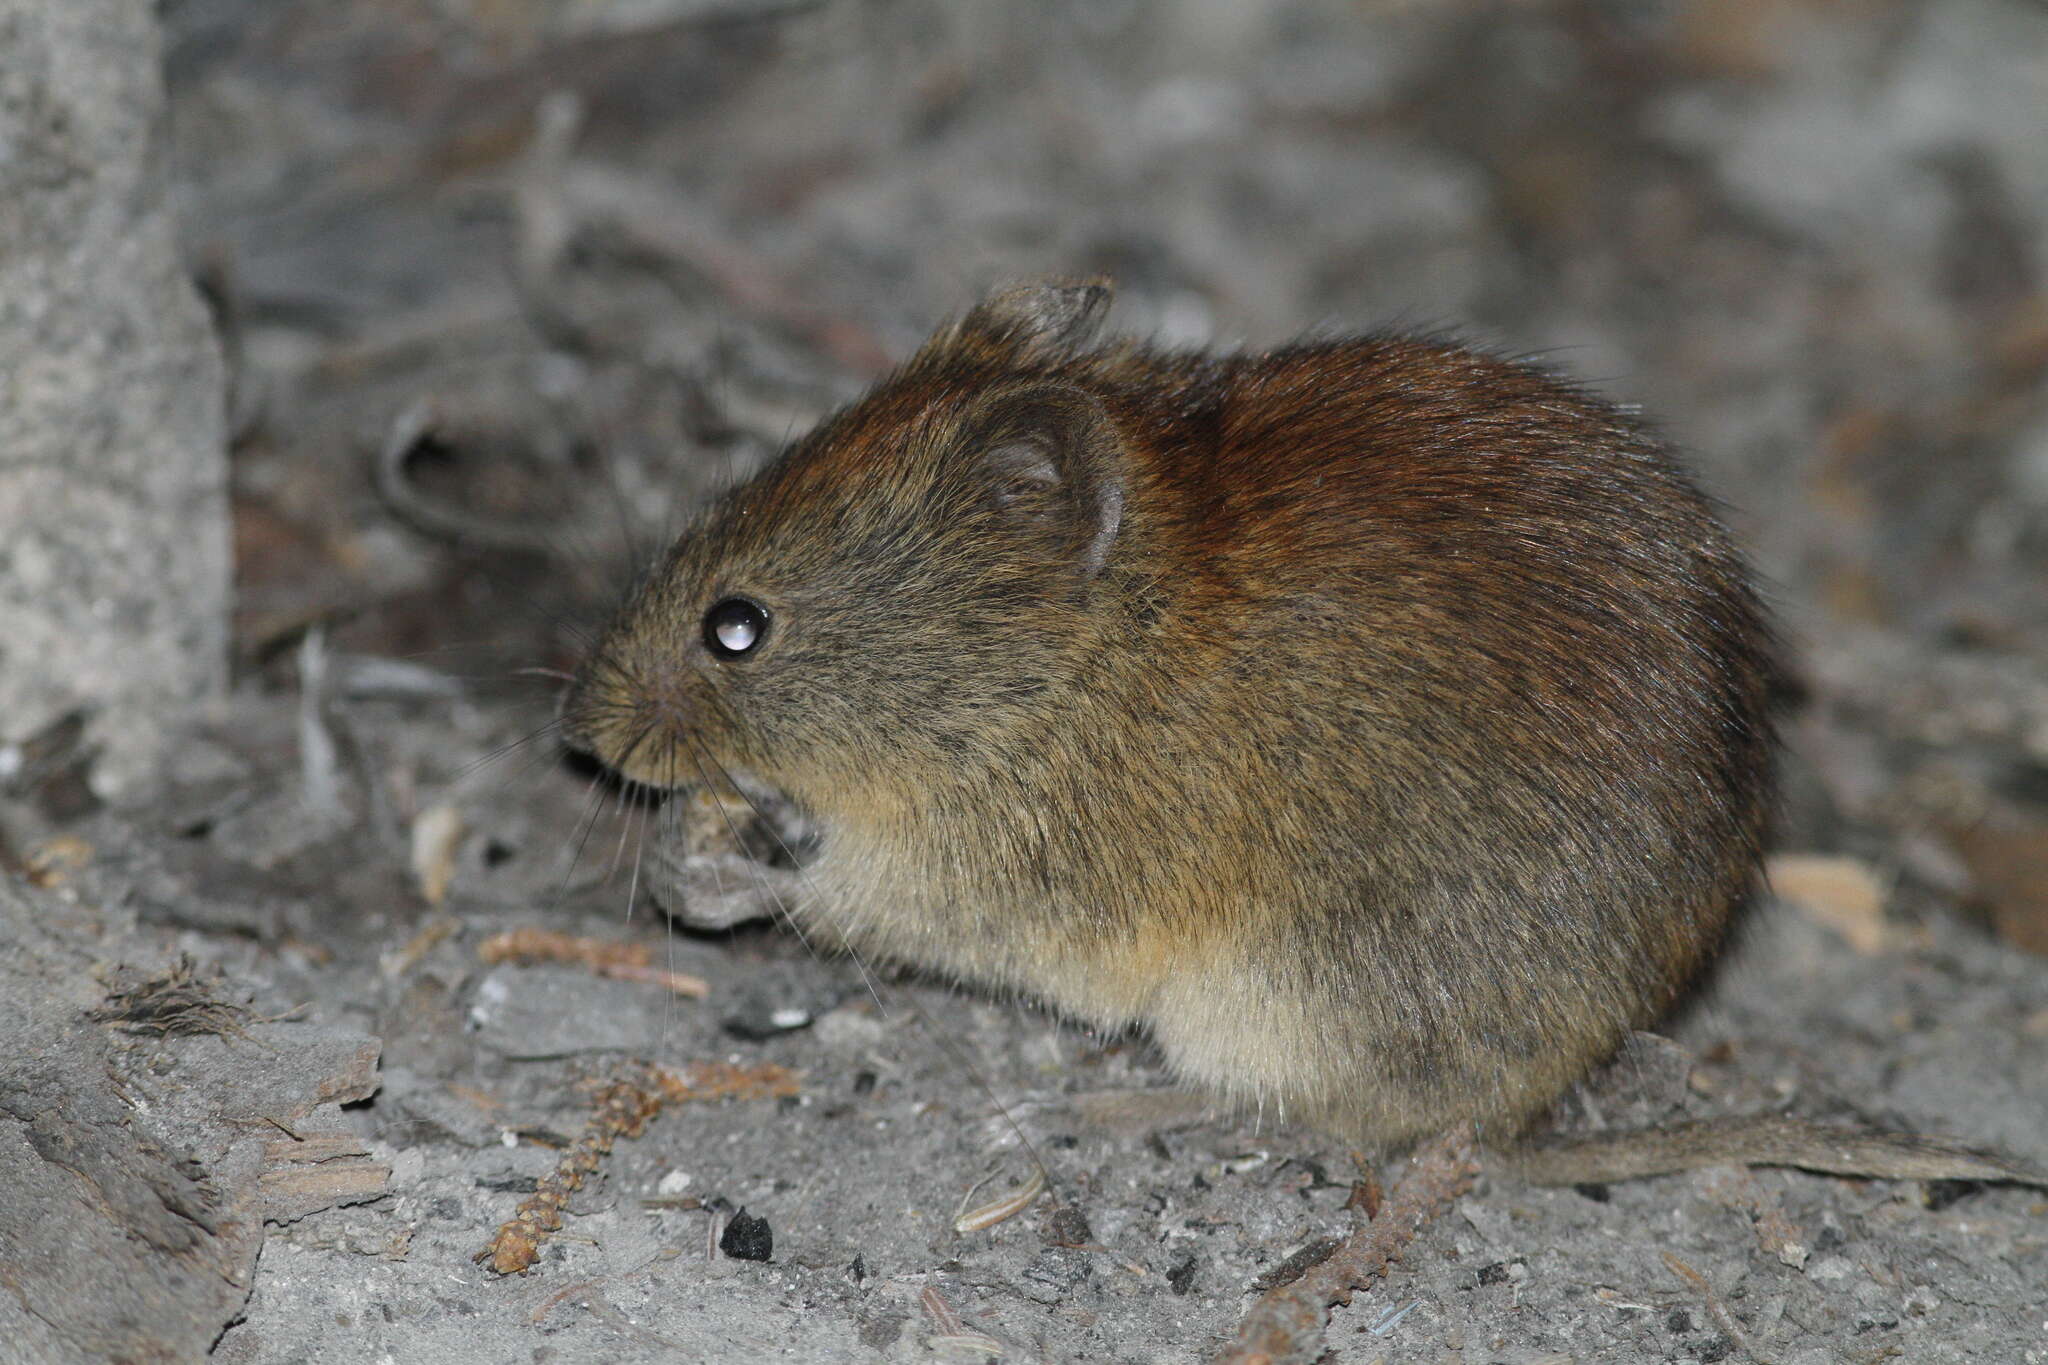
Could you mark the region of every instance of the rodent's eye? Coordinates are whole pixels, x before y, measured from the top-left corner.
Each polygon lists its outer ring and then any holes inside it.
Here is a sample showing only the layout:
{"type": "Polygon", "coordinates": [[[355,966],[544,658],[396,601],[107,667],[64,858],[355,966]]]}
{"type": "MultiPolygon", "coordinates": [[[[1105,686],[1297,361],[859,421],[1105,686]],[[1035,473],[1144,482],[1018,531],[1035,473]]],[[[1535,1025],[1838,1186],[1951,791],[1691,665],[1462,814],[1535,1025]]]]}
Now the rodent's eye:
{"type": "Polygon", "coordinates": [[[703,636],[706,646],[715,658],[729,660],[744,656],[758,647],[768,631],[769,617],[765,609],[744,598],[733,597],[720,601],[707,612],[704,622],[703,636]]]}

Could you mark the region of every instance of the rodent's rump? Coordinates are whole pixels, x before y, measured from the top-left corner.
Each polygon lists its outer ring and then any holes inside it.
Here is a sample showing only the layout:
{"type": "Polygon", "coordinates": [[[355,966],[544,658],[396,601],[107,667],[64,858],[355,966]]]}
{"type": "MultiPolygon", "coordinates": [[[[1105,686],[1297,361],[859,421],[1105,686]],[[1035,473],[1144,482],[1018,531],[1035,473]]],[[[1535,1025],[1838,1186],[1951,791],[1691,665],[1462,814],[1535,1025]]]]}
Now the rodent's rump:
{"type": "Polygon", "coordinates": [[[628,777],[660,786],[721,784],[734,772],[786,794],[818,834],[796,915],[833,926],[816,938],[1034,996],[1098,1026],[1144,1025],[1186,1078],[1384,1146],[1473,1119],[1510,1134],[1663,1009],[1697,972],[1753,883],[1771,796],[1771,645],[1743,560],[1665,446],[1603,401],[1531,369],[1436,340],[1380,335],[1218,357],[1091,341],[1107,290],[1047,284],[997,293],[697,520],[608,626],[565,706],[569,735],[628,777]]]}

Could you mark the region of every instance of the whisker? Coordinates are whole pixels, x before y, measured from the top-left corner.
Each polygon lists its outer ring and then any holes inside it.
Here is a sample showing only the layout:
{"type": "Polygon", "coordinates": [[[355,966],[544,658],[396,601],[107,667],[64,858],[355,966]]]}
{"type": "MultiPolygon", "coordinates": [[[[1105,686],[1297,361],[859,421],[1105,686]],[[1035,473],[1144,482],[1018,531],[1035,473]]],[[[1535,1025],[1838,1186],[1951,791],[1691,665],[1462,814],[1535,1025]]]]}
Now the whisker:
{"type": "MultiPolygon", "coordinates": [[[[579,822],[580,828],[570,862],[551,908],[557,911],[566,899],[569,889],[601,810],[603,798],[612,792],[602,784],[593,784],[585,814],[579,822]]],[[[659,728],[659,721],[649,721],[620,754],[619,765],[623,766],[659,728]]]]}
{"type": "Polygon", "coordinates": [[[570,861],[550,902],[548,910],[550,914],[558,912],[566,901],[585,847],[599,817],[607,790],[603,785],[594,782],[585,802],[585,807],[577,822],[577,832],[570,861]]]}
{"type": "MultiPolygon", "coordinates": [[[[519,750],[559,731],[563,721],[558,717],[511,741],[498,745],[459,769],[455,775],[455,782],[459,783],[485,768],[509,756],[519,750]]],[[[514,776],[524,776],[531,767],[514,776]]]]}
{"type": "MultiPolygon", "coordinates": [[[[907,1005],[912,1017],[932,1040],[936,1042],[967,1075],[1012,1132],[1057,1200],[1059,1196],[1057,1182],[1037,1149],[1009,1109],[996,1095],[978,1066],[959,1049],[950,1038],[915,1001],[911,1000],[907,1005]]],[[[957,983],[951,983],[955,1000],[965,998],[957,983]]]]}
{"type": "MultiPolygon", "coordinates": [[[[602,879],[604,883],[609,884],[618,871],[632,827],[630,815],[620,822],[619,838],[610,862],[602,879]]],[[[630,915],[631,901],[629,896],[628,905],[628,914],[630,915]]]]}
{"type": "Polygon", "coordinates": [[[625,907],[625,920],[630,923],[636,906],[638,889],[645,852],[645,833],[648,823],[654,816],[655,808],[643,805],[638,812],[637,824],[629,820],[629,826],[634,828],[634,854],[625,907]]]}

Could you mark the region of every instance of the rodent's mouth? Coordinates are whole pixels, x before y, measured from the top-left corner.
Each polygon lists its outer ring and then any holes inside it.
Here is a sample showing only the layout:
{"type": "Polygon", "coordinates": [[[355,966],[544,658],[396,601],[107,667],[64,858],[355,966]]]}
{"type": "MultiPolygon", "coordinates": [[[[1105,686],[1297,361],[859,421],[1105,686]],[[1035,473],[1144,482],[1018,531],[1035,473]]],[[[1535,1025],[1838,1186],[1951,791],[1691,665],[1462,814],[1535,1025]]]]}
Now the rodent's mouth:
{"type": "Polygon", "coordinates": [[[702,762],[693,758],[666,725],[657,724],[637,730],[626,742],[606,742],[603,738],[583,750],[624,781],[664,792],[707,782],[702,762]]]}

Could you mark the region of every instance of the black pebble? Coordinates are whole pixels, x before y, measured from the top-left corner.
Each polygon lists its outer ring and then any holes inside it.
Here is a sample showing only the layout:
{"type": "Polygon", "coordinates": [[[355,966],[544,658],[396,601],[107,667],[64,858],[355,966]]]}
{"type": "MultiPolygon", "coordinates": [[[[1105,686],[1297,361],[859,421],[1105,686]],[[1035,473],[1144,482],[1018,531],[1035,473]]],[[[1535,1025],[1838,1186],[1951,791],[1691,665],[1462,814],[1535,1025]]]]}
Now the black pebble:
{"type": "Polygon", "coordinates": [[[1048,1245],[1079,1246],[1093,1241],[1092,1232],[1085,1216],[1078,1207],[1066,1205],[1053,1212],[1046,1224],[1042,1238],[1048,1245]]]}
{"type": "Polygon", "coordinates": [[[720,1251],[731,1259],[765,1262],[771,1259],[773,1245],[772,1232],[768,1221],[762,1217],[750,1215],[742,1208],[729,1222],[719,1240],[720,1251]]]}

